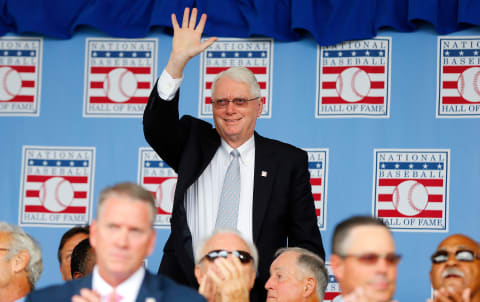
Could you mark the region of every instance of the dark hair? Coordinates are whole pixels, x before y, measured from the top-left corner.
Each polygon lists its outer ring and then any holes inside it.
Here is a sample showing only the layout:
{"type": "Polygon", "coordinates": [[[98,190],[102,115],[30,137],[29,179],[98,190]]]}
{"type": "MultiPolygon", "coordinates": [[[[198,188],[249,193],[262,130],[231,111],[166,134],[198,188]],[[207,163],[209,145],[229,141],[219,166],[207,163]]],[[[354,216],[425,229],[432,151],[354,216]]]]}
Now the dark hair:
{"type": "Polygon", "coordinates": [[[89,226],[87,225],[85,226],[76,226],[72,228],[65,233],[64,234],[61,239],[60,244],[58,248],[57,254],[58,260],[60,263],[62,262],[61,257],[61,251],[63,248],[65,244],[69,239],[77,234],[83,233],[89,235],[89,226]]]}
{"type": "Polygon", "coordinates": [[[332,254],[341,255],[347,252],[345,246],[351,232],[355,227],[362,226],[378,226],[383,227],[390,231],[387,225],[380,219],[375,217],[369,216],[354,216],[339,223],[335,228],[332,239],[332,254]]]}
{"type": "Polygon", "coordinates": [[[88,238],[86,238],[77,244],[77,245],[73,250],[71,257],[71,265],[70,263],[72,279],[73,277],[75,272],[79,272],[83,274],[84,275],[86,275],[85,270],[86,272],[86,265],[90,259],[91,256],[90,251],[91,247],[90,242],[88,238]]]}

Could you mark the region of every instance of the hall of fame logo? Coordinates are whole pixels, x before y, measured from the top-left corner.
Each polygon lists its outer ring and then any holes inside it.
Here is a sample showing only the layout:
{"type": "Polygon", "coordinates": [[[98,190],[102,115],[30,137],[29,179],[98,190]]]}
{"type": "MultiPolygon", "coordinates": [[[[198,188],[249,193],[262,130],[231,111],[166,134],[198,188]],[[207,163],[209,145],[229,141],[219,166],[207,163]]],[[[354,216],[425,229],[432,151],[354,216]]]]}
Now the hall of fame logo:
{"type": "Polygon", "coordinates": [[[89,223],[91,216],[94,177],[95,147],[56,147],[34,146],[23,146],[21,183],[19,207],[19,224],[25,226],[50,226],[63,227],[89,223]]]}
{"type": "Polygon", "coordinates": [[[13,37],[2,37],[0,40],[0,116],[39,116],[40,104],[41,70],[43,38],[13,37]]]}
{"type": "Polygon", "coordinates": [[[327,197],[327,180],[328,158],[328,149],[304,149],[308,154],[308,164],[310,175],[310,180],[315,206],[317,218],[318,225],[320,230],[326,230],[326,219],[327,197]]]}
{"type": "Polygon", "coordinates": [[[258,39],[254,38],[248,39],[219,38],[216,42],[201,54],[199,116],[202,118],[212,118],[212,107],[211,103],[212,91],[212,82],[217,74],[231,67],[245,67],[251,70],[255,75],[260,87],[262,100],[264,104],[260,118],[270,118],[272,106],[271,95],[272,88],[273,48],[273,39],[258,39]]]}
{"type": "Polygon", "coordinates": [[[437,87],[437,107],[436,118],[461,117],[480,117],[480,37],[438,37],[438,42],[437,87]]]}
{"type": "Polygon", "coordinates": [[[387,149],[374,149],[374,156],[373,213],[373,215],[382,219],[392,230],[405,231],[429,231],[448,232],[449,189],[450,150],[436,149],[431,150],[387,149]]]}
{"type": "Polygon", "coordinates": [[[328,284],[326,289],[324,298],[324,302],[334,302],[338,299],[334,299],[338,296],[341,295],[341,290],[337,280],[334,275],[331,266],[329,262],[326,262],[326,266],[328,273],[328,284]]]}
{"type": "Polygon", "coordinates": [[[391,41],[390,36],[365,40],[349,41],[332,46],[317,47],[317,75],[316,118],[341,117],[389,118],[391,41]]]}
{"type": "Polygon", "coordinates": [[[88,38],[86,42],[85,85],[84,108],[83,113],[84,117],[142,117],[145,107],[156,76],[157,56],[157,39],[110,39],[88,38]]]}
{"type": "Polygon", "coordinates": [[[174,170],[167,165],[157,154],[152,148],[139,148],[139,155],[138,183],[151,192],[155,199],[157,208],[157,214],[154,226],[160,228],[170,228],[170,219],[173,207],[174,196],[177,180],[177,175],[174,170]]]}

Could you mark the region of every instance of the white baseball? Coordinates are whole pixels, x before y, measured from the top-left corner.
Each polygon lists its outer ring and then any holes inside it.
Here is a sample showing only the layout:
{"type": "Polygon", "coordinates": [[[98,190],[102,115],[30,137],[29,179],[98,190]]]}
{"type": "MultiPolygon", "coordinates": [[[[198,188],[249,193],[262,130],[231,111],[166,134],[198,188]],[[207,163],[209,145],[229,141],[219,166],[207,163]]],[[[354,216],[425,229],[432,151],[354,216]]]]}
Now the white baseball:
{"type": "Polygon", "coordinates": [[[396,210],[402,214],[408,216],[414,216],[418,214],[423,211],[426,207],[428,202],[428,193],[425,187],[420,183],[416,181],[412,180],[402,181],[394,190],[393,193],[393,204],[396,210]]]}
{"type": "Polygon", "coordinates": [[[480,67],[474,67],[466,69],[463,73],[461,73],[457,81],[457,88],[461,96],[468,101],[473,102],[480,102],[480,67]]]}
{"type": "Polygon", "coordinates": [[[18,72],[14,69],[10,67],[0,67],[0,101],[8,101],[14,98],[20,91],[22,83],[22,80],[18,72]]]}
{"type": "Polygon", "coordinates": [[[357,67],[352,67],[344,70],[339,74],[336,80],[336,89],[339,96],[344,100],[348,102],[356,102],[361,100],[368,95],[371,86],[371,82],[369,77],[367,73],[361,69],[357,67]]]}
{"type": "Polygon", "coordinates": [[[106,96],[113,101],[119,103],[128,101],[135,94],[137,87],[137,81],[135,75],[130,71],[124,68],[115,68],[108,73],[105,77],[104,82],[104,88],[106,96]]]}
{"type": "Polygon", "coordinates": [[[157,200],[156,198],[157,207],[160,207],[163,211],[168,213],[172,213],[174,196],[177,180],[176,178],[170,178],[161,183],[157,188],[156,192],[157,200]],[[166,194],[163,193],[165,192],[166,194]]]}
{"type": "Polygon", "coordinates": [[[39,195],[42,205],[48,210],[54,212],[59,212],[63,210],[69,206],[73,200],[74,196],[74,192],[72,184],[67,180],[61,177],[52,177],[43,183],[40,189],[39,195]]]}

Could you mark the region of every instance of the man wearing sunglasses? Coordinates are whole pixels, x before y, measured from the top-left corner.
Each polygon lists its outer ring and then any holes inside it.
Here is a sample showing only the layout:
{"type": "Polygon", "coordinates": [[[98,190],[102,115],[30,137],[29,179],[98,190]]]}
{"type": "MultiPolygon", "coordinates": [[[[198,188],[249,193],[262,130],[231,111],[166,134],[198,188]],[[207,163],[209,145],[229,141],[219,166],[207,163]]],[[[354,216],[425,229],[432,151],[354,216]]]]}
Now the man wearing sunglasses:
{"type": "Polygon", "coordinates": [[[334,231],[332,242],[331,266],[343,294],[333,301],[358,302],[390,302],[394,294],[396,283],[397,265],[401,257],[395,253],[394,240],[388,227],[379,219],[367,216],[355,216],[344,221],[337,225],[334,231]]]}
{"type": "Polygon", "coordinates": [[[180,118],[179,107],[179,89],[185,66],[191,59],[213,44],[217,38],[201,39],[207,16],[203,13],[197,25],[197,9],[185,8],[182,24],[178,23],[176,17],[172,15],[173,32],[172,49],[167,65],[153,89],[146,107],[143,121],[145,138],[150,145],[167,164],[177,172],[178,177],[174,196],[170,236],[164,247],[164,252],[159,271],[180,283],[198,287],[194,274],[193,248],[200,239],[206,237],[219,227],[237,229],[249,240],[253,241],[262,252],[259,259],[257,279],[251,297],[253,301],[265,301],[266,295],[264,285],[268,278],[268,270],[276,250],[287,245],[303,247],[324,258],[324,250],[318,226],[310,182],[307,153],[296,147],[260,136],[255,131],[256,122],[262,111],[263,105],[260,87],[253,73],[246,67],[235,67],[225,70],[212,81],[212,109],[215,128],[209,123],[187,115],[180,118]]]}
{"type": "Polygon", "coordinates": [[[435,252],[431,257],[432,265],[430,273],[431,282],[434,289],[434,297],[431,302],[480,302],[480,248],[479,244],[467,236],[460,234],[456,234],[448,237],[441,242],[435,252]]]}
{"type": "Polygon", "coordinates": [[[237,230],[217,229],[208,239],[199,241],[195,249],[195,275],[199,285],[199,293],[206,297],[207,301],[212,302],[248,302],[250,292],[254,284],[258,260],[258,253],[254,244],[245,240],[237,230]]]}

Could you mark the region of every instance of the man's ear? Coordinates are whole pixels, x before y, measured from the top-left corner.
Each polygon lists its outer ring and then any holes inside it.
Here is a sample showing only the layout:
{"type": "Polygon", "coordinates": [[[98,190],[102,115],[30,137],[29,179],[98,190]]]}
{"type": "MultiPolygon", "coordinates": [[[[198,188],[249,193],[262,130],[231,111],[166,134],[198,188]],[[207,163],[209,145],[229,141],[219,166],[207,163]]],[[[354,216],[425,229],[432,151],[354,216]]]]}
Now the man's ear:
{"type": "Polygon", "coordinates": [[[335,254],[332,254],[330,260],[331,267],[336,279],[339,280],[337,281],[343,280],[344,272],[344,263],[343,258],[335,254]]]}
{"type": "Polygon", "coordinates": [[[27,250],[21,250],[18,254],[14,256],[13,266],[14,264],[13,271],[17,273],[23,271],[27,268],[30,258],[30,256],[27,250]]]}
{"type": "MultiPolygon", "coordinates": [[[[316,291],[316,282],[315,278],[312,277],[308,277],[304,279],[304,284],[303,295],[305,298],[310,296],[315,295],[316,291]]],[[[319,298],[321,298],[320,296],[319,298]]]]}
{"type": "Polygon", "coordinates": [[[203,273],[201,271],[200,266],[198,263],[196,266],[195,264],[194,273],[197,281],[200,285],[203,275],[203,273]]]}
{"type": "Polygon", "coordinates": [[[75,279],[83,278],[84,277],[83,273],[79,272],[75,272],[72,274],[72,278],[75,279]]]}

